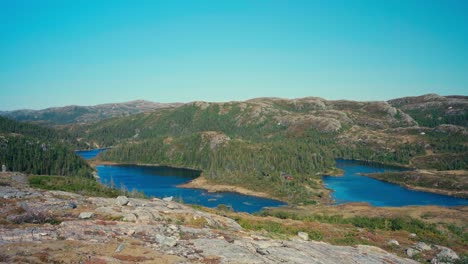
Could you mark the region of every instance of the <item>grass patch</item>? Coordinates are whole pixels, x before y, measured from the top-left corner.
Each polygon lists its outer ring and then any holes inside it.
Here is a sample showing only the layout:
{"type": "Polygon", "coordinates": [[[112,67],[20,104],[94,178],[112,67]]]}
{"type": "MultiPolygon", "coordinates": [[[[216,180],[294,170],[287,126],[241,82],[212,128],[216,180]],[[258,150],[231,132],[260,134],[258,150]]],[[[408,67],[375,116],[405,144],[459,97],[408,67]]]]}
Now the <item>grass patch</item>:
{"type": "Polygon", "coordinates": [[[239,225],[245,229],[256,231],[260,231],[267,232],[271,236],[275,237],[294,236],[298,234],[298,232],[306,232],[311,240],[323,240],[323,235],[320,231],[307,228],[303,226],[289,225],[282,223],[270,220],[264,220],[245,218],[239,216],[235,218],[239,225]]]}

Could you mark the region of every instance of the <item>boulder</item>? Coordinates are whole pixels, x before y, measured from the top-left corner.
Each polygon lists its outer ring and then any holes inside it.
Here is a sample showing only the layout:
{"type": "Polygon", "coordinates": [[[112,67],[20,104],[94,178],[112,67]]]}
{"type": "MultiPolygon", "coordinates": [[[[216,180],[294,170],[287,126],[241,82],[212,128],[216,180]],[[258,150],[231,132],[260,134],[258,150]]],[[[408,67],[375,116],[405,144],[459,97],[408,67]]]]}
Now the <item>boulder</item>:
{"type": "Polygon", "coordinates": [[[81,219],[89,219],[93,217],[94,215],[94,213],[92,212],[83,212],[81,213],[80,213],[78,217],[81,219]]]}
{"type": "Polygon", "coordinates": [[[177,245],[177,239],[173,237],[167,237],[163,235],[159,234],[157,234],[155,238],[155,241],[162,246],[171,247],[173,247],[177,245]]]}
{"type": "Polygon", "coordinates": [[[168,202],[171,202],[173,200],[173,196],[169,196],[171,197],[165,197],[161,200],[168,202]]]}
{"type": "Polygon", "coordinates": [[[423,242],[420,242],[416,243],[413,247],[419,251],[428,251],[432,249],[431,246],[423,242]]]}
{"type": "Polygon", "coordinates": [[[143,223],[145,224],[149,223],[149,222],[154,220],[154,216],[150,211],[146,210],[139,210],[134,212],[137,218],[139,223],[143,223]]]}
{"type": "Polygon", "coordinates": [[[416,249],[412,248],[408,248],[407,250],[406,248],[406,253],[409,257],[413,257],[421,252],[416,249]]]}
{"type": "Polygon", "coordinates": [[[132,213],[129,213],[125,215],[124,214],[123,221],[131,222],[135,222],[137,220],[137,216],[136,215],[132,213]]]}
{"type": "Polygon", "coordinates": [[[452,263],[460,259],[456,252],[449,248],[441,246],[436,246],[437,249],[441,250],[436,256],[436,257],[431,260],[431,263],[433,264],[452,263]]]}
{"type": "Polygon", "coordinates": [[[125,196],[118,196],[116,199],[116,204],[122,206],[124,206],[128,204],[129,202],[128,198],[125,196]]]}
{"type": "Polygon", "coordinates": [[[310,240],[309,239],[309,237],[308,233],[304,232],[298,232],[298,237],[306,241],[310,240]]]}

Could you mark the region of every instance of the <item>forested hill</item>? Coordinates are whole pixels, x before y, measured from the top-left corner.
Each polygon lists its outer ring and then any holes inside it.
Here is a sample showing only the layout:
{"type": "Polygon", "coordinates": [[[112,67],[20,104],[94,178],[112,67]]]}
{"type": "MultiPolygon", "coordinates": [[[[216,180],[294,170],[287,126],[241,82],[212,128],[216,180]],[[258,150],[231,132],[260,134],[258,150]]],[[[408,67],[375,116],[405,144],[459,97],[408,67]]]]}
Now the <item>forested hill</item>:
{"type": "Polygon", "coordinates": [[[181,103],[172,103],[168,104],[139,100],[129,102],[97,105],[93,106],[70,106],[50,108],[39,110],[21,110],[0,112],[1,115],[20,121],[31,122],[38,124],[51,126],[56,125],[79,123],[87,123],[94,122],[114,117],[120,117],[145,112],[151,111],[155,109],[179,106],[181,103]]]}
{"type": "Polygon", "coordinates": [[[91,177],[92,170],[83,159],[74,154],[74,150],[76,141],[72,137],[68,136],[63,132],[58,132],[54,130],[30,124],[14,121],[6,118],[0,117],[0,164],[6,165],[8,170],[44,175],[66,175],[91,177]]]}
{"type": "MultiPolygon", "coordinates": [[[[467,169],[468,159],[466,120],[466,97],[457,98],[461,103],[444,105],[454,111],[440,113],[433,117],[440,121],[438,125],[420,126],[418,120],[428,120],[404,110],[413,99],[417,101],[411,104],[426,104],[419,99],[409,98],[399,101],[381,102],[329,101],[321,98],[309,97],[291,100],[276,98],[259,98],[241,102],[214,103],[204,102],[195,102],[168,109],[159,109],[152,112],[107,120],[82,126],[73,126],[68,128],[71,133],[94,146],[115,146],[115,148],[104,153],[101,159],[123,162],[164,164],[196,168],[204,171],[204,175],[212,181],[244,186],[253,189],[270,188],[271,193],[292,200],[296,197],[322,195],[316,191],[320,175],[334,168],[334,157],[361,159],[420,168],[447,169],[467,169]],[[285,175],[293,175],[294,181],[284,182],[285,175]]],[[[412,111],[425,111],[431,108],[427,106],[411,107],[412,111]]]]}
{"type": "Polygon", "coordinates": [[[40,140],[66,144],[78,149],[87,147],[87,145],[78,141],[75,137],[69,134],[64,131],[40,126],[24,122],[20,122],[7,118],[0,116],[0,134],[18,134],[23,136],[30,137],[40,140]]]}

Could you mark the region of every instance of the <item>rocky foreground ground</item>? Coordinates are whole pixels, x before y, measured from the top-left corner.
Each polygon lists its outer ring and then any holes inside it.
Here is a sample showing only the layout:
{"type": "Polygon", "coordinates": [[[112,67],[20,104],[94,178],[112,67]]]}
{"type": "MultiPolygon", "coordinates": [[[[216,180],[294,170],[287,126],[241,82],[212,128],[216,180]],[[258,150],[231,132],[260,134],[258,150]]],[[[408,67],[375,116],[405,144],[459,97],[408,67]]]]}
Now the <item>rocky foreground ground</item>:
{"type": "MultiPolygon", "coordinates": [[[[112,198],[87,197],[72,193],[57,191],[46,191],[29,188],[25,176],[20,174],[0,174],[2,181],[0,185],[0,262],[11,263],[184,263],[418,263],[413,260],[402,258],[376,247],[361,245],[353,247],[349,246],[336,246],[321,242],[310,241],[302,234],[288,240],[275,240],[243,229],[232,219],[198,210],[175,202],[156,199],[133,199],[124,197],[112,198]]],[[[415,246],[415,254],[420,250],[415,246]]]]}

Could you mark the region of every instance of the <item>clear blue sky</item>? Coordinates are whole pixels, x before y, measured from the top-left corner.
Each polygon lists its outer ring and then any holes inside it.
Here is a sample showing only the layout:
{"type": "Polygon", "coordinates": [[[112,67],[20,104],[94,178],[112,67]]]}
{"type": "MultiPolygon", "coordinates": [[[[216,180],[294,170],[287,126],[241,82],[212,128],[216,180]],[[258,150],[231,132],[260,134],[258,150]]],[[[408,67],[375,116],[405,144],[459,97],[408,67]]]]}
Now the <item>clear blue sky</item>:
{"type": "Polygon", "coordinates": [[[85,105],[141,99],[164,102],[203,100],[210,101],[240,100],[262,96],[295,97],[318,96],[330,99],[382,100],[403,96],[430,93],[468,95],[468,1],[441,0],[323,1],[199,0],[188,1],[172,0],[125,1],[113,0],[68,1],[0,0],[0,110],[27,108],[35,109],[72,104],[85,105]]]}

